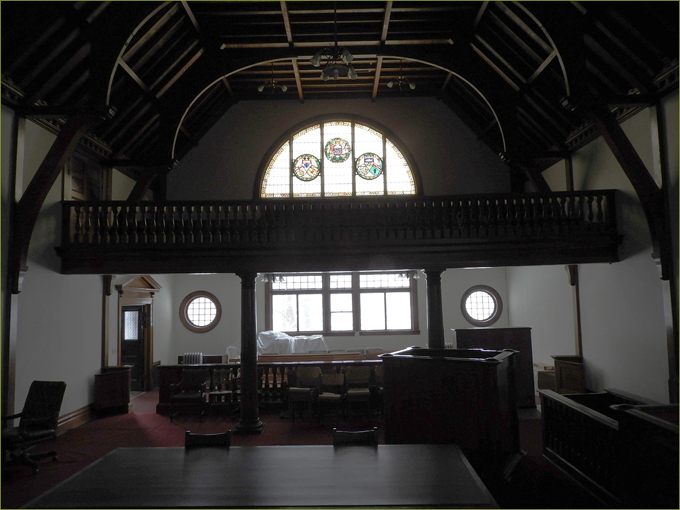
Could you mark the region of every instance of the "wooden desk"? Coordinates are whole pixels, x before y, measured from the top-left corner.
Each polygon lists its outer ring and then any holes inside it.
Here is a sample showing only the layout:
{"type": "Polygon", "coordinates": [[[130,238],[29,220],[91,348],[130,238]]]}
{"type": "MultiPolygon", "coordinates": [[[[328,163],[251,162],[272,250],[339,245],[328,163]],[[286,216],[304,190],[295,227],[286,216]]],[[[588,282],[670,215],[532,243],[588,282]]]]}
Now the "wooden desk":
{"type": "Polygon", "coordinates": [[[188,508],[351,507],[498,508],[495,501],[456,445],[382,445],[376,446],[276,446],[184,449],[180,448],[119,448],[29,503],[25,508],[188,508]]]}

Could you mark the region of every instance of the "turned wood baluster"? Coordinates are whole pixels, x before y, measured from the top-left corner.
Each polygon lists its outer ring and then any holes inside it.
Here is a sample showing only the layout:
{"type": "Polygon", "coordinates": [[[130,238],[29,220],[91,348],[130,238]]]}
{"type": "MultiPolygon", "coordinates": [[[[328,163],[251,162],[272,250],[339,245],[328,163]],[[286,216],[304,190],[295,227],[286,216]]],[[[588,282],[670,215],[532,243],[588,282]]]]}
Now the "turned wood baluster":
{"type": "Polygon", "coordinates": [[[148,233],[149,224],[148,226],[147,205],[141,205],[136,208],[137,212],[138,219],[137,226],[137,242],[140,244],[149,244],[148,233]]]}
{"type": "Polygon", "coordinates": [[[99,244],[103,244],[107,243],[106,235],[107,233],[106,214],[105,210],[103,206],[94,206],[93,209],[95,228],[95,234],[92,242],[99,244]]]}
{"type": "Polygon", "coordinates": [[[119,214],[119,226],[120,244],[128,244],[129,240],[128,229],[128,219],[127,206],[121,204],[119,214]]]}
{"type": "Polygon", "coordinates": [[[184,233],[184,207],[180,205],[181,206],[173,206],[173,223],[174,231],[175,243],[182,244],[185,242],[184,233]]]}
{"type": "Polygon", "coordinates": [[[120,223],[121,219],[121,215],[119,206],[114,206],[112,209],[112,214],[113,222],[111,230],[112,232],[112,242],[116,244],[121,244],[122,242],[121,236],[122,228],[120,223]]]}
{"type": "Polygon", "coordinates": [[[270,395],[269,394],[269,366],[259,366],[259,372],[260,386],[259,390],[260,395],[260,399],[265,400],[269,400],[270,395]]]}
{"type": "Polygon", "coordinates": [[[478,236],[481,237],[485,236],[489,236],[489,204],[488,199],[482,198],[478,200],[478,236]]]}
{"type": "Polygon", "coordinates": [[[166,211],[166,206],[156,206],[154,211],[155,215],[155,233],[156,243],[161,244],[167,244],[166,233],[166,223],[165,219],[166,211]]]}
{"type": "Polygon", "coordinates": [[[469,224],[469,228],[468,237],[474,237],[479,235],[479,213],[477,203],[477,199],[470,199],[468,202],[469,224]]]}
{"type": "Polygon", "coordinates": [[[220,239],[220,243],[226,243],[230,242],[229,224],[228,213],[229,215],[228,207],[220,206],[219,209],[219,226],[218,224],[220,239]]]}
{"type": "Polygon", "coordinates": [[[136,243],[137,239],[136,235],[137,231],[136,206],[126,206],[127,228],[127,235],[129,243],[136,243]]]}
{"type": "Polygon", "coordinates": [[[77,244],[81,242],[82,220],[81,217],[81,212],[82,206],[77,205],[73,208],[74,212],[73,233],[73,243],[77,244]]]}
{"type": "Polygon", "coordinates": [[[184,222],[184,239],[185,243],[192,244],[198,242],[197,237],[195,233],[195,206],[183,206],[184,212],[183,216],[184,222]]]}
{"type": "Polygon", "coordinates": [[[92,214],[91,210],[93,206],[84,206],[84,214],[83,237],[83,242],[87,244],[91,244],[94,240],[94,228],[92,214]]]}
{"type": "Polygon", "coordinates": [[[211,243],[219,243],[219,230],[218,226],[219,222],[219,211],[218,207],[214,205],[210,205],[207,210],[208,218],[208,224],[207,226],[209,234],[209,238],[211,243]]]}
{"type": "Polygon", "coordinates": [[[166,243],[171,244],[179,243],[175,235],[175,206],[166,206],[163,211],[165,226],[165,235],[166,243]]]}
{"type": "Polygon", "coordinates": [[[603,195],[599,194],[596,196],[597,212],[597,230],[601,231],[605,230],[604,219],[604,212],[603,195]]]}
{"type": "Polygon", "coordinates": [[[593,206],[594,198],[592,194],[589,194],[587,198],[587,205],[588,213],[587,217],[588,221],[587,220],[589,230],[593,230],[593,221],[594,217],[593,206]]]}

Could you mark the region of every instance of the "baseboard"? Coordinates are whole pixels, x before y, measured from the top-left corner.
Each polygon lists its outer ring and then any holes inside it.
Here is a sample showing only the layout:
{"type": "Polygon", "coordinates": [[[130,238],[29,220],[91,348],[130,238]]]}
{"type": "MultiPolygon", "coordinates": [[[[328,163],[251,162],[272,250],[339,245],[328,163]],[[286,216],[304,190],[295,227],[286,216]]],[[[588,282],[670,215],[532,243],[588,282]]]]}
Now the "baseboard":
{"type": "Polygon", "coordinates": [[[92,403],[80,409],[59,417],[58,423],[57,434],[61,434],[86,422],[92,419],[94,415],[92,403]]]}

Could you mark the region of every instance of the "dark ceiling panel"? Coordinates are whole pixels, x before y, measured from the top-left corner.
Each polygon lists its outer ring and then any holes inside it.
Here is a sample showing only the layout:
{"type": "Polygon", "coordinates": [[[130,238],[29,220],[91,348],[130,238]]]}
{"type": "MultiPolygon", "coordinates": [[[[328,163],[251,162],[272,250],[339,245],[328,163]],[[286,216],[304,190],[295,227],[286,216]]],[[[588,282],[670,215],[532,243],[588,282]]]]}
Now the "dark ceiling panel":
{"type": "MultiPolygon", "coordinates": [[[[567,76],[574,82],[580,64],[585,69],[580,86],[593,97],[571,98],[579,102],[615,101],[616,96],[664,94],[677,86],[678,38],[678,3],[674,2],[550,2],[549,7],[542,2],[299,1],[287,2],[234,1],[144,2],[2,2],[2,78],[4,103],[18,108],[39,105],[73,108],[110,93],[110,102],[118,112],[93,132],[119,158],[182,157],[235,102],[247,100],[305,100],[325,98],[369,98],[377,102],[390,97],[436,97],[449,107],[495,152],[536,153],[536,161],[544,161],[546,151],[576,148],[588,140],[588,111],[563,108],[566,91],[563,64],[568,62],[567,76]],[[321,70],[308,61],[314,53],[337,42],[353,53],[357,79],[321,80],[321,70]],[[117,34],[118,48],[107,46],[124,13],[128,32],[117,34]],[[583,47],[575,56],[572,48],[555,46],[554,41],[578,41],[583,47]],[[505,149],[501,129],[513,129],[513,146],[505,149]],[[112,54],[110,68],[97,68],[99,54],[112,54]],[[94,28],[109,24],[109,38],[95,37],[94,28]],[[287,88],[282,88],[258,87],[272,81],[287,88]],[[500,127],[492,108],[504,119],[500,127]],[[483,98],[475,87],[489,95],[483,98]]],[[[614,110],[622,118],[633,113],[636,106],[614,110]]]]}

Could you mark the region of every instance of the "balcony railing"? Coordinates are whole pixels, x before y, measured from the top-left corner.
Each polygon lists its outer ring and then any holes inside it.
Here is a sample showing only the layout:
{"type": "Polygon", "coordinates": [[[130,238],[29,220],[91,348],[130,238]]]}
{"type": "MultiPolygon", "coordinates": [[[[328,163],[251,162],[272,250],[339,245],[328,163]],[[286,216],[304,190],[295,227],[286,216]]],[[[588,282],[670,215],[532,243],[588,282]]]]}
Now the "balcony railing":
{"type": "Polygon", "coordinates": [[[385,248],[457,245],[468,243],[484,243],[533,242],[568,238],[577,243],[578,237],[616,236],[615,190],[602,191],[517,194],[500,194],[423,197],[405,197],[371,200],[308,200],[205,202],[152,201],[134,202],[63,202],[62,255],[103,249],[118,252],[165,252],[171,250],[237,251],[242,250],[282,250],[293,247],[297,250],[348,250],[379,246],[385,248]]]}
{"type": "Polygon", "coordinates": [[[192,244],[233,245],[336,242],[412,239],[538,236],[574,233],[608,233],[615,229],[614,191],[604,191],[543,194],[503,195],[474,195],[399,199],[359,202],[350,201],[194,202],[64,202],[64,224],[62,246],[73,244],[133,245],[140,247],[152,245],[170,246],[192,244]]]}

